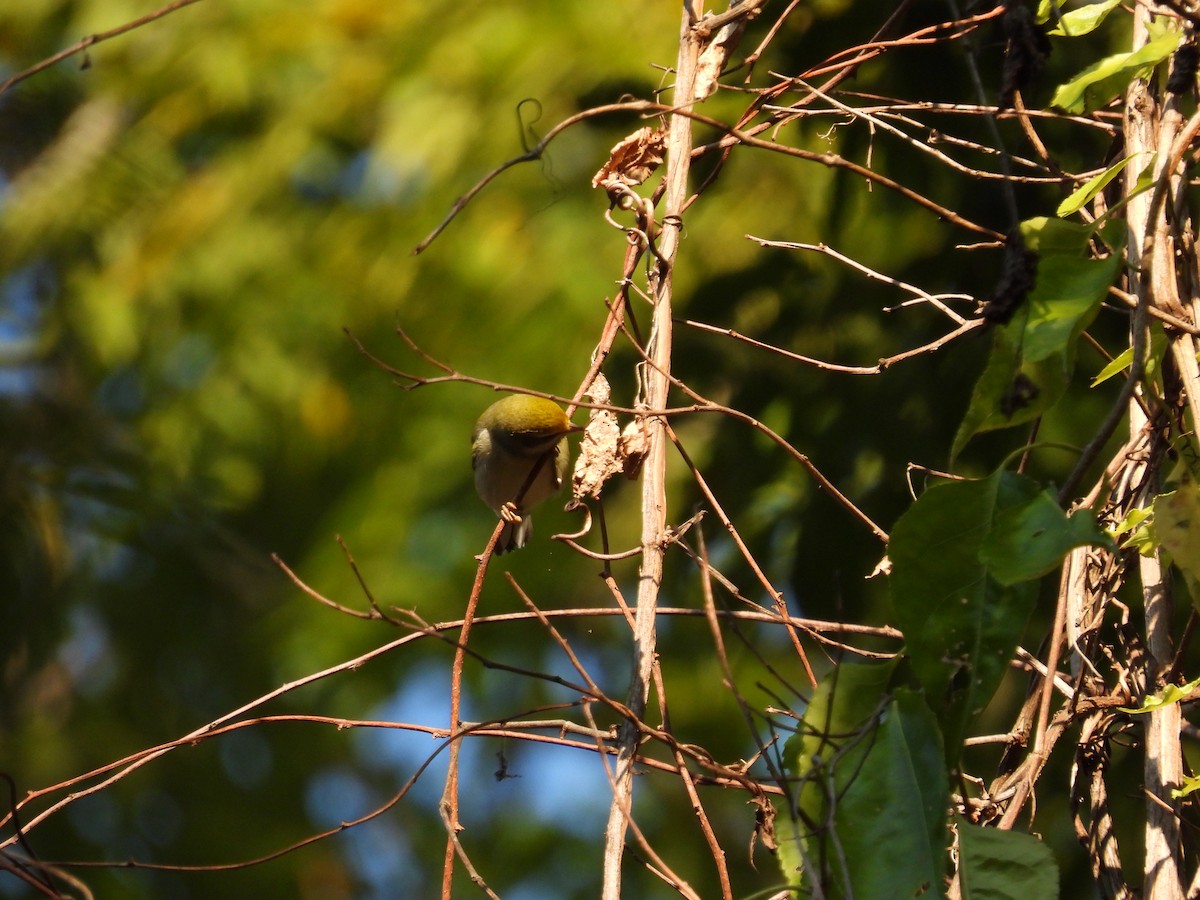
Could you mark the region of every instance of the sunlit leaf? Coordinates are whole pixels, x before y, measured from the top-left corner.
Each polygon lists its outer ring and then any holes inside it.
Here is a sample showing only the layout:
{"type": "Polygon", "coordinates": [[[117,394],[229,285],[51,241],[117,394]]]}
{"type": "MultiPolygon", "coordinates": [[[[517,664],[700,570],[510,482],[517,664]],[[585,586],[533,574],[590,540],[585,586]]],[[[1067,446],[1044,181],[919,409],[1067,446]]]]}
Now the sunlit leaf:
{"type": "Polygon", "coordinates": [[[1091,386],[1095,387],[1127,369],[1132,364],[1133,354],[1132,346],[1119,354],[1100,371],[1092,380],[1091,386]]]}
{"type": "Polygon", "coordinates": [[[1020,227],[1022,236],[1027,246],[1042,256],[1053,255],[1074,255],[1081,258],[1086,255],[1088,245],[1094,233],[1094,228],[1090,225],[1068,221],[1056,217],[1040,216],[1022,221],[1020,227]]]}
{"type": "Polygon", "coordinates": [[[1143,703],[1138,707],[1120,707],[1121,711],[1131,714],[1138,714],[1147,713],[1167,706],[1187,700],[1194,699],[1193,694],[1200,686],[1200,677],[1183,685],[1168,684],[1160,691],[1144,698],[1143,703]]]}
{"type": "Polygon", "coordinates": [[[1132,508],[1111,529],[1112,534],[1119,537],[1124,534],[1131,533],[1141,526],[1144,522],[1150,518],[1152,514],[1149,509],[1139,508],[1132,508]]]}
{"type": "Polygon", "coordinates": [[[1069,113],[1079,114],[1099,108],[1123,92],[1131,80],[1169,57],[1181,41],[1181,32],[1171,31],[1154,38],[1136,51],[1112,55],[1094,64],[1057,89],[1051,103],[1069,113]]]}
{"type": "Polygon", "coordinates": [[[1016,322],[1016,330],[1023,324],[1023,317],[1019,312],[1012,323],[994,331],[993,342],[984,370],[974,385],[970,403],[957,432],[951,453],[956,458],[972,437],[982,433],[1012,427],[1036,419],[1054,406],[1067,384],[1065,361],[1061,358],[1032,362],[1022,356],[1020,343],[1013,340],[1011,326],[1016,322]]]}
{"type": "MultiPolygon", "coordinates": [[[[1121,0],[1101,0],[1101,2],[1093,3],[1061,14],[1058,18],[1058,24],[1047,33],[1054,36],[1081,36],[1089,33],[1099,26],[1112,10],[1120,4],[1121,0]]],[[[1038,19],[1046,22],[1050,14],[1047,9],[1047,19],[1038,19]]],[[[1039,7],[1039,17],[1042,12],[1039,7]]],[[[1047,0],[1043,0],[1044,6],[1047,0]]]]}
{"type": "Polygon", "coordinates": [[[1171,794],[1172,798],[1179,799],[1190,795],[1200,789],[1200,775],[1185,775],[1183,779],[1183,787],[1176,789],[1172,789],[1171,794]]]}
{"type": "Polygon", "coordinates": [[[1108,290],[1121,267],[1121,258],[1113,256],[1098,260],[1089,260],[1060,255],[1050,255],[1042,258],[1038,268],[1038,284],[1029,299],[1030,314],[1024,323],[1022,351],[1025,359],[1035,363],[1061,354],[1067,367],[1073,366],[1074,340],[1093,320],[1108,290]]]}
{"type": "Polygon", "coordinates": [[[1153,506],[1153,517],[1155,533],[1163,549],[1169,553],[1171,562],[1181,571],[1188,584],[1193,587],[1193,599],[1200,599],[1200,591],[1194,590],[1200,583],[1200,486],[1188,479],[1173,491],[1156,497],[1153,506]]]}
{"type": "Polygon", "coordinates": [[[1108,185],[1115,177],[1121,173],[1125,165],[1132,156],[1127,156],[1111,166],[1100,174],[1090,179],[1060,203],[1056,210],[1056,214],[1060,217],[1066,217],[1080,210],[1108,185]]]}

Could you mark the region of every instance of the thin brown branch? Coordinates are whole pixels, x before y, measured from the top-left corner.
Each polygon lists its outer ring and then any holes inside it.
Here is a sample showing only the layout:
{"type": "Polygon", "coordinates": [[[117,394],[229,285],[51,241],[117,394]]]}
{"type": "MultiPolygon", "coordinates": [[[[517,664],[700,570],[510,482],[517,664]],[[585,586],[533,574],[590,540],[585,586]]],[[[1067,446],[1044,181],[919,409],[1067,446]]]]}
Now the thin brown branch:
{"type": "Polygon", "coordinates": [[[702,528],[697,528],[698,554],[701,573],[701,584],[705,615],[724,678],[724,686],[730,693],[761,756],[766,762],[780,785],[784,784],[782,773],[772,765],[767,748],[755,727],[750,705],[739,688],[730,663],[721,628],[721,618],[718,614],[712,587],[713,569],[710,564],[702,528]]]}
{"type": "MultiPolygon", "coordinates": [[[[684,788],[717,871],[718,880],[723,900],[733,900],[733,892],[724,851],[715,833],[702,801],[696,788],[696,781],[688,767],[687,762],[681,749],[677,745],[670,747],[677,766],[680,781],[684,788]]],[[[664,730],[671,734],[674,730],[671,724],[666,695],[666,687],[663,679],[660,660],[656,660],[653,669],[653,676],[664,730]]]]}
{"type": "MultiPolygon", "coordinates": [[[[450,746],[449,759],[443,793],[438,807],[448,834],[443,866],[442,897],[450,900],[453,880],[455,858],[460,859],[471,873],[473,880],[478,878],[458,838],[462,827],[459,820],[458,770],[461,742],[453,741],[450,746]]],[[[468,640],[489,564],[505,524],[501,519],[495,527],[485,550],[479,559],[474,580],[465,611],[452,665],[450,689],[450,728],[457,730],[459,726],[463,671],[466,657],[468,640]]]]}
{"type": "Polygon", "coordinates": [[[874,366],[851,366],[833,363],[796,353],[755,339],[729,328],[720,327],[693,320],[687,319],[681,323],[693,328],[733,339],[772,353],[824,370],[842,374],[861,375],[877,375],[899,362],[918,356],[936,352],[948,343],[985,324],[983,320],[970,320],[935,340],[928,343],[879,360],[874,366]]]}
{"type": "Polygon", "coordinates": [[[937,216],[961,228],[997,241],[1004,240],[1004,234],[991,228],[974,222],[899,182],[867,167],[832,152],[817,152],[758,138],[750,132],[729,126],[719,121],[690,111],[684,114],[696,121],[724,132],[726,136],[712,146],[719,147],[729,144],[741,144],[820,164],[828,168],[843,169],[853,174],[896,193],[937,216]]]}
{"type": "Polygon", "coordinates": [[[278,555],[273,553],[270,558],[297,588],[320,603],[346,615],[369,620],[381,619],[386,618],[381,612],[375,609],[368,611],[359,610],[348,607],[327,598],[305,583],[299,577],[278,555]]]}
{"type": "Polygon", "coordinates": [[[631,101],[604,105],[588,109],[560,121],[534,146],[494,168],[486,174],[465,193],[455,200],[446,216],[427,236],[414,247],[412,254],[417,255],[424,251],[449,225],[466,206],[489,184],[505,171],[519,164],[538,160],[552,141],[572,126],[588,119],[619,112],[663,112],[661,105],[642,101],[631,101]]]}
{"type": "Polygon", "coordinates": [[[90,48],[100,43],[129,32],[146,25],[180,9],[198,2],[200,0],[174,0],[159,9],[110,30],[89,35],[68,47],[30,67],[11,76],[0,83],[0,97],[17,84],[75,55],[86,52],[90,48]]]}
{"type": "MultiPolygon", "coordinates": [[[[786,601],[782,593],[772,583],[761,567],[701,473],[691,460],[675,432],[667,424],[667,434],[688,467],[693,477],[724,528],[733,540],[739,551],[775,604],[781,621],[787,617],[786,601]]],[[[797,656],[801,661],[810,683],[815,689],[817,683],[817,679],[795,629],[788,628],[787,632],[797,656]]]]}

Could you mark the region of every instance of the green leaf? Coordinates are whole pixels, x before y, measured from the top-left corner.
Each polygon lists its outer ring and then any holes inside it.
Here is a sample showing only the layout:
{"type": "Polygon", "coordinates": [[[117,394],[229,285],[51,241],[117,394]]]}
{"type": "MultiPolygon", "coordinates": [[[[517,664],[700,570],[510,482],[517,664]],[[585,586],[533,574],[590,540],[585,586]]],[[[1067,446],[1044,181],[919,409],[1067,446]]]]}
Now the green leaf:
{"type": "Polygon", "coordinates": [[[947,775],[937,720],[919,695],[907,689],[888,690],[896,664],[845,663],[839,665],[820,685],[804,717],[801,731],[788,743],[784,756],[799,785],[797,792],[798,814],[777,820],[781,866],[790,885],[804,880],[803,858],[820,867],[826,897],[941,897],[947,845],[947,775]]]}
{"type": "Polygon", "coordinates": [[[1131,508],[1122,518],[1122,519],[1112,526],[1111,533],[1115,536],[1119,536],[1126,533],[1133,532],[1144,522],[1152,516],[1151,510],[1143,508],[1131,508]]]}
{"type": "Polygon", "coordinates": [[[1023,323],[1023,355],[1027,361],[1037,362],[1061,355],[1068,357],[1064,362],[1073,368],[1075,338],[1093,321],[1108,290],[1121,267],[1121,259],[1115,255],[1097,261],[1057,254],[1043,256],[1039,263],[1036,286],[1028,299],[1030,314],[1022,324],[1016,318],[1007,326],[1016,337],[1023,323]]]}
{"type": "MultiPolygon", "coordinates": [[[[1168,346],[1168,339],[1165,333],[1158,329],[1153,329],[1150,336],[1150,346],[1143,367],[1142,376],[1148,380],[1156,378],[1160,370],[1161,359],[1168,346]]],[[[1132,362],[1133,356],[1132,346],[1124,350],[1101,370],[1092,380],[1091,386],[1095,387],[1104,381],[1129,368],[1132,362]]]]}
{"type": "Polygon", "coordinates": [[[1064,218],[1080,210],[1108,185],[1122,170],[1132,155],[1122,159],[1108,168],[1102,173],[1089,180],[1060,203],[1056,211],[1056,215],[1064,218]]]}
{"type": "Polygon", "coordinates": [[[1120,547],[1136,549],[1141,555],[1148,557],[1161,550],[1178,569],[1191,591],[1194,603],[1200,596],[1200,486],[1187,479],[1176,490],[1158,495],[1149,508],[1132,509],[1112,529],[1113,536],[1127,535],[1120,547]]]}
{"type": "Polygon", "coordinates": [[[1094,232],[1093,227],[1076,222],[1070,222],[1054,217],[1035,217],[1020,222],[1020,230],[1027,247],[1040,255],[1061,254],[1074,254],[1081,257],[1086,256],[1088,245],[1094,232]]]}
{"type": "Polygon", "coordinates": [[[1145,697],[1142,704],[1138,707],[1120,707],[1121,711],[1131,714],[1147,713],[1185,700],[1192,699],[1192,695],[1200,685],[1200,677],[1184,685],[1168,685],[1156,694],[1145,697]]]}
{"type": "Polygon", "coordinates": [[[1111,543],[1097,524],[1089,510],[1080,510],[1068,518],[1048,491],[1043,491],[1029,501],[1005,509],[995,519],[992,530],[980,546],[980,561],[989,568],[990,576],[1004,585],[1011,585],[1043,576],[1058,567],[1067,552],[1076,546],[1111,543]]]}
{"type": "Polygon", "coordinates": [[[1155,175],[1157,163],[1157,154],[1149,154],[1149,160],[1142,168],[1133,186],[1124,192],[1122,196],[1114,201],[1092,227],[1097,228],[1100,236],[1114,253],[1122,253],[1125,249],[1124,238],[1127,230],[1122,220],[1117,215],[1132,199],[1154,187],[1156,183],[1155,175]],[[1109,226],[1120,223],[1122,227],[1111,233],[1114,239],[1110,239],[1109,226]]]}
{"type": "Polygon", "coordinates": [[[976,383],[969,406],[952,445],[952,459],[977,434],[1019,425],[1039,417],[1054,406],[1066,388],[1074,368],[1075,346],[1079,336],[1094,318],[1122,263],[1116,254],[1094,261],[1083,256],[1095,230],[1091,227],[1044,217],[1021,223],[1027,246],[1039,253],[1036,285],[1011,321],[997,329],[985,369],[976,383]]]}
{"type": "Polygon", "coordinates": [[[1183,798],[1200,789],[1200,776],[1184,776],[1182,788],[1176,789],[1172,789],[1171,796],[1176,799],[1183,798]]]}
{"type": "Polygon", "coordinates": [[[1059,4],[1054,0],[1040,0],[1035,15],[1035,22],[1039,24],[1043,24],[1047,22],[1059,4]]]}
{"type": "Polygon", "coordinates": [[[1151,556],[1159,549],[1159,542],[1154,527],[1153,510],[1136,508],[1130,510],[1112,530],[1114,536],[1119,537],[1124,534],[1129,534],[1120,545],[1124,549],[1135,549],[1143,556],[1151,556]]]}
{"type": "Polygon", "coordinates": [[[1174,491],[1157,496],[1152,504],[1157,533],[1163,548],[1170,552],[1179,566],[1196,576],[1200,576],[1200,486],[1189,481],[1182,484],[1174,491]]]}
{"type": "Polygon", "coordinates": [[[960,883],[962,900],[1055,900],[1059,895],[1059,877],[1057,864],[1051,851],[1041,840],[1029,834],[974,825],[959,818],[957,825],[960,854],[960,883]]]}
{"type": "Polygon", "coordinates": [[[1101,370],[1092,380],[1091,386],[1095,387],[1126,369],[1131,365],[1133,357],[1132,347],[1128,347],[1101,370]]]}
{"type": "Polygon", "coordinates": [[[989,701],[1005,671],[1037,596],[1037,582],[1003,583],[995,575],[1013,576],[1017,567],[1006,560],[999,568],[988,562],[983,548],[998,556],[1005,537],[996,530],[1014,527],[1004,514],[1036,504],[1042,491],[1034,481],[1022,475],[1001,470],[983,480],[942,482],[928,489],[893,526],[888,554],[893,566],[888,585],[897,621],[903,631],[914,672],[926,691],[927,701],[941,720],[948,760],[956,761],[967,726],[989,701]]]}
{"type": "Polygon", "coordinates": [[[1156,497],[1152,506],[1154,531],[1161,545],[1192,589],[1193,598],[1200,597],[1200,591],[1195,589],[1200,583],[1200,486],[1189,480],[1183,483],[1174,491],[1156,497]]]}
{"type": "Polygon", "coordinates": [[[1091,256],[1090,243],[1098,236],[1108,248],[1120,253],[1125,249],[1127,229],[1125,223],[1119,219],[1105,218],[1091,224],[1067,221],[1060,217],[1032,217],[1021,222],[1020,230],[1027,247],[1042,256],[1065,255],[1086,258],[1091,256]]]}
{"type": "Polygon", "coordinates": [[[1057,89],[1051,103],[1068,113],[1081,114],[1103,106],[1116,96],[1122,94],[1132,80],[1169,57],[1181,41],[1181,31],[1170,30],[1151,40],[1136,51],[1112,55],[1097,62],[1057,89]]]}
{"type": "MultiPolygon", "coordinates": [[[[1089,33],[1097,28],[1112,10],[1120,4],[1121,0],[1102,0],[1102,2],[1095,3],[1061,14],[1058,20],[1058,25],[1047,33],[1053,36],[1081,36],[1089,33]]],[[[1047,20],[1050,14],[1047,10],[1047,20]]]]}
{"type": "MultiPolygon", "coordinates": [[[[825,763],[836,758],[850,736],[855,734],[880,710],[897,666],[896,660],[880,664],[844,662],[823,678],[805,712],[800,729],[786,742],[784,758],[790,774],[812,779],[819,776],[825,763]],[[831,740],[831,735],[841,736],[837,745],[831,740]]],[[[823,818],[812,819],[809,808],[814,802],[802,788],[796,814],[780,815],[776,822],[781,871],[790,884],[799,884],[806,876],[804,857],[814,836],[798,813],[810,814],[810,822],[823,822],[823,818]]]]}
{"type": "Polygon", "coordinates": [[[1155,174],[1157,166],[1157,153],[1154,153],[1138,175],[1134,185],[1121,200],[1122,206],[1132,198],[1153,188],[1156,182],[1155,174]]]}
{"type": "Polygon", "coordinates": [[[1127,244],[1127,224],[1123,219],[1106,216],[1095,222],[1095,233],[1111,252],[1119,256],[1124,254],[1127,244]]]}
{"type": "Polygon", "coordinates": [[[1019,342],[1012,339],[1010,329],[1006,326],[995,330],[993,345],[983,372],[974,387],[968,408],[956,434],[950,457],[955,459],[969,441],[978,434],[1020,425],[1040,417],[1055,404],[1065,389],[1068,380],[1064,360],[1053,360],[1037,363],[1023,359],[1019,342]]]}

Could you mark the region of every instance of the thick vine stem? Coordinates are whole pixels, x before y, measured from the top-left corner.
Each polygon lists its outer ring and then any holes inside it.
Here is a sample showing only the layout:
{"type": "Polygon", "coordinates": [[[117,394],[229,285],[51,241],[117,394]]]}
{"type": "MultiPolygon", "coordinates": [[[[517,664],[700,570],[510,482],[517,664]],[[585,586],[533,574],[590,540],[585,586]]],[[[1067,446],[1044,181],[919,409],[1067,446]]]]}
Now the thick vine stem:
{"type": "MultiPolygon", "coordinates": [[[[667,444],[663,420],[649,419],[649,448],[644,469],[642,499],[642,553],[634,629],[632,678],[626,703],[632,714],[640,719],[646,707],[656,651],[655,623],[666,548],[666,474],[667,444]]],[[[688,198],[687,183],[692,145],[692,122],[686,114],[672,114],[667,139],[663,231],[651,283],[654,312],[648,352],[652,365],[646,368],[644,401],[649,409],[665,409],[671,369],[673,268],[682,229],[682,212],[688,198]]],[[[602,898],[616,900],[621,897],[621,866],[625,836],[631,820],[634,766],[640,733],[636,721],[626,720],[621,728],[619,753],[612,775],[613,793],[606,833],[602,898]]],[[[705,39],[697,28],[702,6],[693,0],[684,4],[674,94],[675,108],[686,112],[694,103],[696,70],[705,39]]]]}
{"type": "MultiPolygon", "coordinates": [[[[1138,268],[1130,276],[1136,287],[1138,307],[1170,307],[1177,293],[1168,212],[1175,170],[1167,151],[1174,146],[1180,120],[1173,110],[1161,108],[1146,78],[1134,79],[1126,95],[1125,114],[1126,153],[1131,161],[1126,171],[1127,191],[1132,192],[1138,174],[1152,158],[1156,161],[1156,188],[1152,196],[1133,196],[1128,204],[1129,258],[1138,268]]],[[[1144,776],[1146,797],[1145,850],[1143,896],[1150,900],[1174,900],[1183,896],[1178,812],[1170,791],[1181,783],[1182,773],[1178,704],[1169,704],[1148,714],[1144,734],[1144,776]]],[[[1155,691],[1171,660],[1169,580],[1156,557],[1141,560],[1141,575],[1146,621],[1146,643],[1149,659],[1147,691],[1155,691]]],[[[1151,14],[1147,6],[1138,6],[1134,14],[1134,50],[1146,43],[1151,14]]],[[[1130,433],[1137,433],[1145,425],[1145,415],[1140,405],[1130,403],[1130,433]]],[[[1154,493],[1157,479],[1150,479],[1144,490],[1154,493]]]]}

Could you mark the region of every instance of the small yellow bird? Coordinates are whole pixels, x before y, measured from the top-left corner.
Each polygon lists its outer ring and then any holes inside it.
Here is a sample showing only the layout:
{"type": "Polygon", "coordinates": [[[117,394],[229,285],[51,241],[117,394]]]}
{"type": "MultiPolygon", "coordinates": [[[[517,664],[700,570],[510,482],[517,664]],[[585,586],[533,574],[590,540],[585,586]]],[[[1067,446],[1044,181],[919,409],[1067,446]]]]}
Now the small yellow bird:
{"type": "Polygon", "coordinates": [[[528,511],[559,491],[567,470],[570,455],[565,436],[573,429],[564,411],[551,400],[517,393],[497,401],[485,410],[476,423],[472,437],[472,463],[477,491],[486,504],[495,510],[505,524],[494,551],[499,554],[524,547],[533,527],[528,511]],[[531,481],[531,471],[540,466],[531,481]]]}

